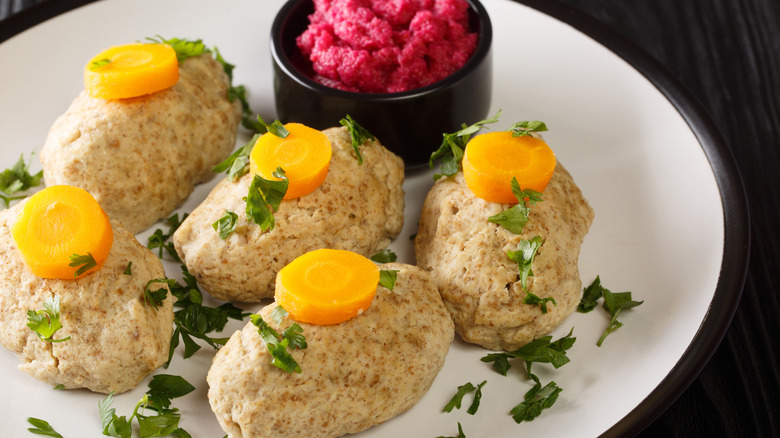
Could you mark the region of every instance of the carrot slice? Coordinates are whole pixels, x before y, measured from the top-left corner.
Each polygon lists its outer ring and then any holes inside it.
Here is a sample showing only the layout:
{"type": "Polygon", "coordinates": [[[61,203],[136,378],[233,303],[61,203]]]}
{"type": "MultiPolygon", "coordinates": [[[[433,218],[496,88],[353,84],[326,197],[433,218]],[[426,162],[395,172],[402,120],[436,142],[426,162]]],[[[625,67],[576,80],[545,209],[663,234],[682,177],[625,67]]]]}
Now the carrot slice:
{"type": "Polygon", "coordinates": [[[142,96],[160,91],[170,87],[177,83],[179,76],[178,62],[175,50],[167,44],[150,44],[137,43],[112,47],[98,54],[87,63],[84,70],[84,78],[85,88],[90,97],[105,99],[119,99],[142,96]]]}
{"type": "Polygon", "coordinates": [[[301,197],[310,193],[320,186],[326,178],[332,153],[330,141],[322,132],[298,123],[288,123],[283,126],[290,132],[284,139],[270,133],[263,134],[257,141],[250,155],[250,168],[252,172],[268,180],[280,180],[272,174],[279,168],[283,169],[290,184],[283,199],[292,199],[301,197]]]}
{"type": "Polygon", "coordinates": [[[375,295],[379,279],[379,269],[370,259],[347,250],[320,249],[301,255],[279,271],[276,281],[275,300],[281,306],[297,321],[322,325],[335,324],[349,320],[366,310],[370,305],[375,295]]]}
{"type": "Polygon", "coordinates": [[[94,267],[85,271],[82,275],[99,269],[108,257],[113,241],[113,231],[107,215],[90,193],[83,189],[72,186],[59,185],[46,188],[30,197],[24,205],[12,227],[12,236],[26,264],[37,277],[48,278],[73,279],[80,266],[70,266],[72,255],[85,256],[91,255],[96,263],[94,267]]]}
{"type": "Polygon", "coordinates": [[[466,184],[476,196],[491,202],[504,203],[517,203],[518,201],[511,189],[512,178],[516,178],[522,189],[532,189],[542,193],[555,170],[556,160],[554,153],[544,141],[529,135],[515,137],[511,131],[481,134],[471,139],[467,145],[462,163],[466,184]]]}

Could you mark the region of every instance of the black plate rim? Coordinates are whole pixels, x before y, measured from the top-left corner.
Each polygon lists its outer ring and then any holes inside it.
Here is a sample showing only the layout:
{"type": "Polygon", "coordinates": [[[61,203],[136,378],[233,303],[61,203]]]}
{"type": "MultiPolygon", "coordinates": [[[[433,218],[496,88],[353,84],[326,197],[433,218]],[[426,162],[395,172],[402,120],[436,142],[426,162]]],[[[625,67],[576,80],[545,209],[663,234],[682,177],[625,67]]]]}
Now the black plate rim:
{"type": "MultiPolygon", "coordinates": [[[[709,361],[724,337],[734,315],[746,280],[750,241],[749,211],[746,194],[739,169],[727,144],[714,123],[696,98],[661,64],[632,42],[604,24],[576,9],[557,0],[510,0],[534,9],[573,27],[619,56],[646,78],[671,102],[692,130],[708,159],[718,186],[724,214],[724,246],[720,274],[710,306],[694,338],[674,367],[652,392],[634,409],[604,433],[603,437],[631,436],[639,433],[661,415],[689,387],[709,361]]],[[[0,43],[44,21],[97,0],[57,0],[36,4],[4,19],[0,28],[0,43]]]]}

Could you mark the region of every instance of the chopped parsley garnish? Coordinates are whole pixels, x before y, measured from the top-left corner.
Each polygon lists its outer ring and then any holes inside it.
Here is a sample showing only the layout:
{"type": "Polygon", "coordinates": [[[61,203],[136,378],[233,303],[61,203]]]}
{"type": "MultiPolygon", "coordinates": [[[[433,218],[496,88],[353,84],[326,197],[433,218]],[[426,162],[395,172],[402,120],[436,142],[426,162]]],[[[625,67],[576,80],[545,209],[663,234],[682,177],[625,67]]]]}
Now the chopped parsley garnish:
{"type": "Polygon", "coordinates": [[[553,380],[542,387],[541,382],[537,382],[532,389],[527,392],[524,397],[524,401],[513,408],[510,412],[515,422],[520,423],[524,421],[531,421],[540,415],[543,410],[552,406],[557,399],[559,394],[562,390],[553,380]]]}
{"type": "Polygon", "coordinates": [[[534,275],[531,268],[534,259],[543,242],[542,238],[540,236],[536,236],[529,240],[521,240],[519,243],[518,250],[514,251],[508,251],[507,254],[510,260],[517,262],[520,274],[520,279],[521,285],[524,291],[528,292],[527,283],[527,278],[534,275]]]}
{"type": "Polygon", "coordinates": [[[622,292],[614,293],[601,285],[599,275],[589,286],[584,289],[582,298],[577,310],[582,313],[590,312],[597,304],[598,299],[603,296],[604,300],[603,307],[609,314],[611,319],[607,327],[597,343],[600,347],[608,335],[623,326],[623,323],[616,319],[622,310],[628,310],[643,304],[644,301],[633,301],[631,292],[622,292]]]}
{"type": "Polygon", "coordinates": [[[127,266],[124,272],[122,273],[125,275],[132,275],[132,261],[130,261],[127,266]]]}
{"type": "Polygon", "coordinates": [[[147,281],[144,291],[144,305],[149,306],[156,310],[157,310],[162,303],[167,297],[168,289],[161,287],[153,291],[151,289],[152,284],[167,284],[170,289],[171,282],[175,282],[175,280],[164,278],[158,278],[147,281]]]}
{"type": "Polygon", "coordinates": [[[212,52],[203,44],[201,39],[193,40],[186,40],[177,38],[165,39],[158,35],[153,38],[147,37],[146,40],[157,44],[166,44],[172,47],[176,53],[178,62],[180,63],[189,58],[212,52]]]}
{"type": "Polygon", "coordinates": [[[97,266],[97,262],[89,251],[86,255],[71,254],[70,259],[69,267],[80,267],[74,272],[74,277],[78,277],[87,271],[97,266]]]}
{"type": "Polygon", "coordinates": [[[225,214],[211,225],[218,234],[222,240],[227,239],[235,230],[237,224],[238,218],[237,214],[229,211],[225,211],[225,214]]]}
{"type": "Polygon", "coordinates": [[[340,125],[347,127],[351,137],[351,141],[359,164],[363,164],[363,157],[358,147],[369,141],[374,141],[376,137],[372,134],[356,121],[348,114],[340,120],[340,125]]]}
{"type": "Polygon", "coordinates": [[[550,363],[557,369],[569,362],[566,351],[572,347],[576,340],[572,329],[567,335],[551,343],[552,336],[547,336],[535,340],[512,352],[492,353],[485,356],[481,360],[487,363],[491,362],[494,370],[505,376],[511,367],[509,359],[521,359],[525,361],[527,376],[536,383],[534,387],[526,393],[523,402],[514,407],[510,412],[516,422],[530,421],[537,417],[543,409],[549,408],[553,405],[562,389],[553,381],[542,387],[540,380],[531,370],[532,363],[550,363]]]}
{"type": "Polygon", "coordinates": [[[58,438],[63,438],[62,435],[55,431],[51,425],[47,421],[33,417],[29,417],[25,420],[34,427],[26,429],[30,432],[37,435],[41,435],[58,438]]]}
{"type": "Polygon", "coordinates": [[[527,290],[523,302],[524,304],[535,305],[539,305],[543,315],[548,312],[547,303],[551,303],[557,307],[557,301],[552,297],[548,297],[542,298],[533,293],[527,290]]]}
{"type": "Polygon", "coordinates": [[[454,176],[461,168],[461,163],[466,145],[472,135],[479,131],[485,124],[494,123],[498,121],[501,111],[499,110],[496,115],[489,119],[482,120],[469,126],[463,124],[461,130],[454,133],[443,134],[443,140],[441,146],[436,151],[432,153],[429,162],[429,167],[433,168],[434,160],[441,159],[440,174],[434,174],[434,180],[438,180],[443,176],[454,176]]]}
{"type": "MultiPolygon", "coordinates": [[[[303,332],[302,327],[296,323],[292,324],[280,334],[266,323],[260,315],[254,314],[250,316],[252,324],[256,326],[260,335],[272,357],[271,364],[288,373],[296,372],[300,374],[301,370],[300,366],[287,349],[307,349],[307,344],[303,332]]],[[[283,318],[282,313],[277,313],[276,315],[272,314],[272,318],[279,321],[283,318]]]]}
{"type": "Polygon", "coordinates": [[[486,379],[476,387],[470,382],[458,387],[456,394],[452,398],[443,408],[443,412],[451,412],[453,408],[460,409],[463,397],[470,392],[475,392],[472,403],[466,412],[473,416],[478,410],[482,394],[481,391],[482,387],[486,384],[486,379]]]}
{"type": "Polygon", "coordinates": [[[603,295],[603,289],[600,282],[600,278],[598,275],[590,285],[583,289],[583,295],[577,309],[578,312],[583,313],[587,313],[593,310],[598,305],[598,301],[603,295]]]}
{"type": "Polygon", "coordinates": [[[436,438],[466,438],[466,436],[464,433],[461,425],[460,422],[457,423],[458,427],[458,434],[457,436],[449,437],[440,436],[436,438]]]}
{"type": "Polygon", "coordinates": [[[502,226],[514,234],[521,234],[524,226],[529,220],[530,207],[542,201],[542,194],[532,189],[521,190],[517,181],[513,176],[511,183],[511,189],[513,193],[518,200],[517,204],[502,212],[488,218],[488,221],[502,226]]]}
{"type": "Polygon", "coordinates": [[[254,175],[246,200],[246,213],[248,218],[258,225],[264,231],[268,231],[273,229],[275,224],[273,213],[277,211],[288,188],[289,181],[284,176],[284,171],[278,167],[273,176],[284,179],[278,180],[267,180],[258,175],[254,175]]]}
{"type": "Polygon", "coordinates": [[[382,264],[395,262],[397,259],[397,255],[393,251],[389,249],[384,250],[379,252],[369,257],[373,261],[377,263],[381,263],[382,264]]]}
{"type": "Polygon", "coordinates": [[[61,342],[69,340],[70,336],[59,339],[53,339],[54,334],[63,327],[60,321],[60,305],[59,298],[56,296],[47,298],[43,304],[43,310],[27,310],[27,317],[28,321],[27,325],[41,340],[49,342],[61,342]]]}
{"type": "Polygon", "coordinates": [[[254,118],[254,114],[249,105],[247,98],[247,92],[245,86],[241,85],[229,86],[227,95],[228,99],[231,103],[235,101],[235,99],[239,99],[242,109],[241,124],[248,130],[256,132],[264,132],[264,127],[254,118]]]}
{"type": "Polygon", "coordinates": [[[147,249],[158,249],[158,257],[162,259],[163,257],[163,250],[165,250],[174,261],[181,261],[178,254],[175,249],[173,242],[169,242],[169,240],[182,223],[188,217],[188,213],[183,213],[181,220],[179,220],[178,212],[167,218],[166,222],[169,228],[167,233],[163,233],[162,229],[156,229],[153,234],[148,237],[147,249]]]}
{"type": "Polygon", "coordinates": [[[40,185],[43,178],[43,172],[42,170],[32,176],[29,172],[29,164],[26,164],[22,154],[16,164],[12,167],[3,171],[0,175],[0,198],[4,203],[6,208],[9,207],[11,201],[25,198],[25,196],[10,196],[16,193],[23,192],[33,187],[40,185]]]}
{"type": "Polygon", "coordinates": [[[94,71],[104,66],[112,63],[113,61],[112,60],[107,58],[103,58],[103,59],[95,61],[93,61],[90,65],[90,70],[94,71]]]}
{"type": "Polygon", "coordinates": [[[180,397],[192,392],[195,388],[184,379],[178,376],[160,374],[154,376],[149,384],[149,389],[135,407],[130,417],[117,416],[115,408],[111,408],[114,396],[113,392],[98,403],[98,408],[104,435],[114,437],[131,438],[133,433],[132,423],[133,419],[137,421],[141,437],[175,436],[182,438],[192,436],[179,426],[180,416],[178,409],[171,407],[171,399],[180,397]],[[151,416],[143,415],[146,408],[156,412],[156,415],[151,416]]]}
{"type": "Polygon", "coordinates": [[[548,130],[548,129],[545,123],[540,121],[522,121],[516,123],[510,127],[509,131],[513,132],[513,137],[519,137],[529,135],[536,132],[543,132],[548,130]]]}
{"type": "Polygon", "coordinates": [[[211,170],[217,173],[223,172],[227,173],[228,180],[234,182],[248,172],[249,157],[253,148],[261,134],[255,134],[248,143],[237,150],[222,162],[214,166],[211,170]]]}
{"type": "Polygon", "coordinates": [[[210,337],[209,333],[222,331],[226,325],[229,319],[242,320],[249,315],[230,303],[224,303],[217,307],[203,306],[203,295],[193,275],[182,264],[183,286],[174,280],[169,279],[167,283],[172,295],[177,298],[173,306],[179,309],[174,312],[174,321],[175,327],[170,343],[168,359],[164,367],[168,367],[172,359],[175,348],[179,345],[180,338],[185,347],[184,354],[185,359],[190,357],[202,347],[194,339],[200,339],[215,349],[225,344],[229,338],[225,337],[220,338],[210,337]]]}
{"type": "Polygon", "coordinates": [[[392,291],[394,287],[397,280],[397,276],[398,270],[380,270],[380,275],[379,284],[384,287],[392,291]]]}
{"type": "Polygon", "coordinates": [[[512,352],[491,353],[481,358],[481,361],[488,363],[492,362],[493,369],[506,377],[508,371],[511,367],[509,360],[514,358],[525,360],[529,377],[535,380],[535,376],[530,372],[530,365],[535,362],[538,363],[550,363],[557,369],[569,362],[566,352],[576,342],[576,337],[572,337],[573,329],[567,335],[553,342],[551,335],[546,336],[532,341],[512,352]]]}
{"type": "Polygon", "coordinates": [[[267,132],[276,136],[280,138],[286,138],[290,133],[279,120],[276,120],[270,124],[266,123],[258,114],[257,121],[265,128],[267,132]]]}

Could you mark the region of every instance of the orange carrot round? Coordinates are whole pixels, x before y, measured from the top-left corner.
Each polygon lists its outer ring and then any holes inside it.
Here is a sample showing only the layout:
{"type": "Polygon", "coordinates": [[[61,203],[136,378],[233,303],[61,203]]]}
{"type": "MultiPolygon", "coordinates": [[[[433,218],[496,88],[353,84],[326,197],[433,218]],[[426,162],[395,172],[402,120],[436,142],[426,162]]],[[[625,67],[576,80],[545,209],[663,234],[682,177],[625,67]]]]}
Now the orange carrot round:
{"type": "Polygon", "coordinates": [[[369,259],[353,252],[344,250],[320,249],[303,254],[279,271],[276,282],[275,299],[296,321],[322,325],[335,324],[349,320],[368,309],[375,295],[379,279],[379,268],[369,259]]]}
{"type": "Polygon", "coordinates": [[[94,267],[85,271],[82,275],[99,269],[108,257],[113,241],[113,231],[107,215],[90,193],[83,189],[72,186],[59,185],[46,188],[30,197],[24,205],[12,227],[12,236],[26,264],[37,277],[48,278],[73,279],[80,266],[69,266],[73,255],[84,256],[91,255],[96,263],[94,267]]]}
{"type": "Polygon", "coordinates": [[[84,70],[84,82],[87,93],[94,98],[109,99],[119,99],[142,96],[160,91],[170,87],[177,83],[179,76],[178,62],[175,50],[167,44],[149,44],[138,43],[112,47],[98,54],[87,63],[84,70]]]}
{"type": "Polygon", "coordinates": [[[321,185],[327,176],[332,153],[330,141],[322,132],[298,123],[288,123],[283,126],[289,131],[288,137],[282,138],[270,133],[263,134],[257,141],[250,155],[250,168],[252,172],[268,180],[279,180],[272,174],[279,168],[283,169],[290,185],[283,199],[293,199],[309,194],[321,185]]]}
{"type": "Polygon", "coordinates": [[[475,195],[490,202],[505,203],[518,203],[517,199],[511,190],[511,180],[516,177],[521,189],[531,189],[541,192],[545,189],[553,173],[556,163],[555,155],[548,145],[542,140],[529,135],[514,137],[511,131],[481,134],[470,140],[466,147],[462,165],[467,185],[475,195]]]}

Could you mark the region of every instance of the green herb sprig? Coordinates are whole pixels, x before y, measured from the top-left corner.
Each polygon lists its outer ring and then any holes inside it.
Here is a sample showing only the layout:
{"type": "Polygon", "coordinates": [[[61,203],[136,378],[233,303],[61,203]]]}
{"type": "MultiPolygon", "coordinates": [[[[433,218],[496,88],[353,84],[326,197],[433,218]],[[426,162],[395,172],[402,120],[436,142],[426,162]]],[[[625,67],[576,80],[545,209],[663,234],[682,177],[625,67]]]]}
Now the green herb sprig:
{"type": "Polygon", "coordinates": [[[398,270],[380,270],[380,277],[379,284],[389,290],[393,290],[397,280],[397,276],[398,270]]]}
{"type": "MultiPolygon", "coordinates": [[[[260,335],[266,346],[272,358],[271,364],[288,373],[296,372],[301,373],[301,367],[289,352],[287,348],[294,349],[307,349],[307,344],[302,327],[296,323],[292,324],[280,334],[275,330],[259,315],[254,314],[250,316],[252,324],[256,326],[260,335]]],[[[280,324],[282,319],[287,316],[287,312],[279,305],[273,311],[271,316],[277,324],[280,324]]]]}
{"type": "Polygon", "coordinates": [[[460,422],[457,423],[458,427],[458,435],[449,437],[442,436],[436,437],[439,438],[466,438],[466,436],[464,433],[460,422]]]}
{"type": "Polygon", "coordinates": [[[351,142],[357,158],[359,165],[362,165],[363,161],[363,157],[360,151],[359,147],[368,141],[375,141],[375,136],[356,121],[348,114],[340,120],[340,125],[347,127],[351,137],[351,142]]]}
{"type": "Polygon", "coordinates": [[[397,260],[397,256],[391,249],[386,249],[377,253],[376,253],[369,257],[369,259],[377,263],[381,263],[382,264],[395,262],[397,260]]]}
{"type": "Polygon", "coordinates": [[[484,362],[492,364],[493,369],[505,377],[511,366],[509,359],[520,359],[525,362],[527,376],[536,383],[525,395],[523,401],[513,408],[510,412],[516,422],[530,421],[537,417],[543,409],[551,407],[557,399],[559,394],[562,390],[555,382],[551,382],[546,385],[542,386],[539,378],[531,370],[533,363],[550,363],[556,370],[570,361],[566,353],[576,341],[576,337],[572,337],[573,328],[567,335],[553,342],[551,336],[546,336],[535,340],[512,352],[492,353],[480,359],[484,362]]]}
{"type": "Polygon", "coordinates": [[[474,415],[477,411],[480,404],[482,393],[482,387],[487,383],[486,379],[475,387],[471,382],[467,382],[466,384],[459,386],[456,393],[446,405],[444,406],[443,411],[449,413],[455,408],[460,409],[461,407],[463,397],[467,394],[471,392],[475,393],[471,404],[467,410],[467,414],[474,415]]]}
{"type": "Polygon", "coordinates": [[[598,301],[602,296],[604,299],[603,306],[610,316],[610,321],[607,327],[597,343],[600,348],[607,336],[623,326],[623,323],[616,319],[622,311],[631,309],[643,304],[644,301],[633,301],[631,292],[624,292],[614,293],[601,285],[600,278],[598,275],[595,280],[588,286],[584,289],[583,296],[577,310],[581,313],[588,313],[596,307],[598,301]]]}
{"type": "Polygon", "coordinates": [[[237,224],[238,218],[237,214],[229,211],[225,211],[225,214],[219,219],[212,224],[213,229],[218,233],[219,237],[223,240],[227,239],[235,230],[237,224]]]}
{"type": "Polygon", "coordinates": [[[27,310],[27,317],[28,321],[27,325],[41,340],[49,342],[63,342],[69,340],[70,336],[59,339],[53,339],[54,334],[63,327],[60,321],[60,304],[59,297],[55,296],[46,299],[43,304],[43,310],[27,310]]]}
{"type": "MultiPolygon", "coordinates": [[[[4,170],[0,175],[0,200],[2,200],[6,208],[10,207],[10,202],[14,200],[22,199],[26,196],[10,196],[17,193],[24,192],[41,184],[43,177],[43,170],[33,175],[29,173],[29,168],[30,164],[26,164],[21,154],[19,160],[10,168],[4,170]]],[[[32,162],[32,154],[30,160],[32,162]]]]}
{"type": "Polygon", "coordinates": [[[25,420],[34,427],[27,429],[30,433],[57,438],[63,438],[62,435],[55,431],[51,425],[47,421],[33,417],[29,417],[25,420]]]}
{"type": "Polygon", "coordinates": [[[196,389],[182,377],[164,374],[154,375],[149,385],[149,389],[135,407],[130,417],[118,416],[115,409],[111,407],[114,399],[113,392],[98,403],[98,408],[104,435],[114,437],[131,438],[133,434],[132,421],[137,421],[141,438],[150,437],[173,436],[181,438],[191,438],[191,435],[179,426],[180,416],[178,409],[171,407],[171,400],[185,395],[196,389]],[[156,415],[148,416],[144,414],[146,408],[155,411],[156,415]]]}
{"type": "Polygon", "coordinates": [[[87,271],[97,266],[97,263],[92,254],[88,252],[86,255],[71,254],[70,259],[69,267],[77,267],[79,268],[74,272],[74,278],[79,276],[83,274],[87,271]]]}
{"type": "Polygon", "coordinates": [[[250,140],[250,141],[233,153],[226,159],[212,168],[212,171],[217,173],[226,172],[229,181],[234,182],[247,173],[249,164],[249,157],[253,148],[261,134],[255,134],[250,140]]]}
{"type": "Polygon", "coordinates": [[[162,229],[156,229],[148,238],[147,247],[151,250],[158,249],[158,258],[163,259],[163,250],[175,261],[182,262],[174,246],[173,242],[169,241],[175,232],[181,225],[188,216],[188,213],[183,213],[180,221],[178,213],[174,213],[165,220],[168,226],[168,232],[164,233],[162,229]]]}
{"type": "Polygon", "coordinates": [[[548,129],[545,123],[540,121],[520,121],[512,125],[508,130],[512,132],[514,137],[530,136],[533,133],[543,132],[548,130],[548,129]]]}
{"type": "Polygon", "coordinates": [[[522,231],[529,219],[530,207],[542,201],[542,194],[532,189],[521,189],[517,180],[513,177],[511,184],[511,189],[513,193],[518,200],[518,203],[504,211],[488,218],[488,221],[502,226],[514,234],[522,234],[522,231]]]}
{"type": "Polygon", "coordinates": [[[466,145],[473,134],[479,131],[484,125],[497,122],[502,111],[500,110],[491,118],[479,121],[469,126],[462,124],[462,129],[454,133],[444,134],[442,143],[438,149],[432,153],[429,162],[429,167],[433,168],[434,161],[441,159],[440,170],[442,174],[434,174],[434,180],[438,180],[443,176],[452,176],[458,173],[461,169],[461,163],[466,145]]]}
{"type": "Polygon", "coordinates": [[[181,341],[184,345],[184,358],[187,359],[197,352],[202,347],[194,340],[199,339],[215,349],[217,349],[225,344],[229,337],[209,337],[210,333],[222,331],[230,318],[239,321],[250,315],[230,303],[224,303],[215,308],[203,304],[203,295],[194,276],[182,265],[181,267],[184,285],[169,279],[167,283],[172,295],[177,298],[173,306],[179,309],[174,312],[174,321],[175,327],[170,344],[168,358],[164,366],[167,368],[172,360],[174,351],[181,341]]]}
{"type": "Polygon", "coordinates": [[[289,181],[284,176],[284,172],[280,167],[273,175],[282,180],[267,180],[258,175],[254,175],[246,200],[246,214],[248,218],[258,225],[264,231],[269,231],[273,229],[275,225],[274,212],[278,211],[281,202],[288,189],[289,181]]]}

